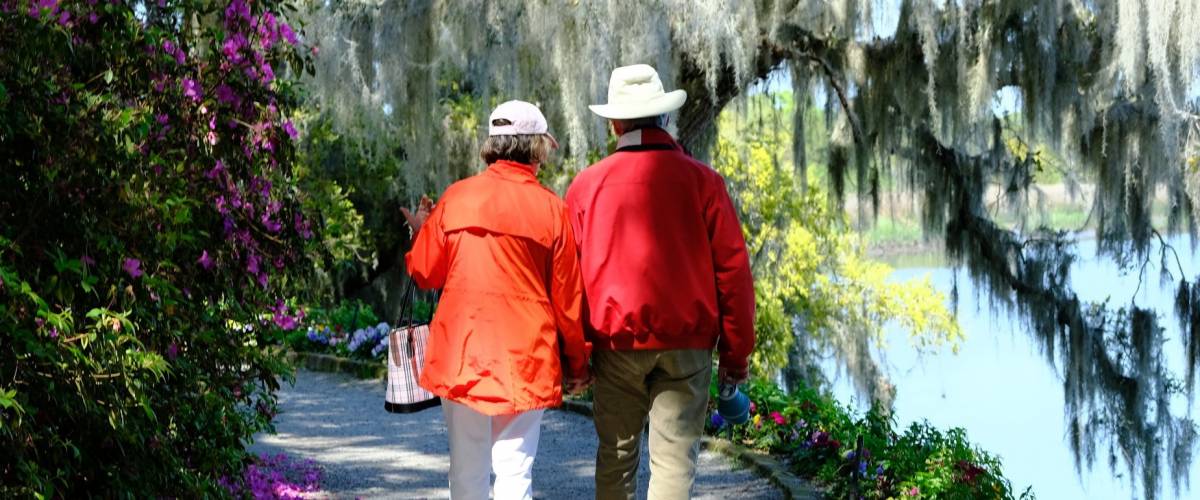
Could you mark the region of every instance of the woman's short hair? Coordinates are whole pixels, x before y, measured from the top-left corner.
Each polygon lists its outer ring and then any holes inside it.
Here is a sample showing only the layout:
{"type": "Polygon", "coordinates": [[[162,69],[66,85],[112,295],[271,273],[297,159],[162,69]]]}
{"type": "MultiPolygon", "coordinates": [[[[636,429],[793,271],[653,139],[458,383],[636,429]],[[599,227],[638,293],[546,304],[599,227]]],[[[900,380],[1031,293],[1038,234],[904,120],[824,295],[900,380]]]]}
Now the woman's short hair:
{"type": "MultiPolygon", "coordinates": [[[[533,135],[511,135],[489,136],[482,146],[480,156],[488,164],[501,160],[506,160],[524,164],[541,164],[545,162],[552,148],[552,143],[550,138],[543,134],[533,135]]],[[[495,126],[500,126],[512,124],[508,119],[498,119],[491,122],[495,126]]]]}

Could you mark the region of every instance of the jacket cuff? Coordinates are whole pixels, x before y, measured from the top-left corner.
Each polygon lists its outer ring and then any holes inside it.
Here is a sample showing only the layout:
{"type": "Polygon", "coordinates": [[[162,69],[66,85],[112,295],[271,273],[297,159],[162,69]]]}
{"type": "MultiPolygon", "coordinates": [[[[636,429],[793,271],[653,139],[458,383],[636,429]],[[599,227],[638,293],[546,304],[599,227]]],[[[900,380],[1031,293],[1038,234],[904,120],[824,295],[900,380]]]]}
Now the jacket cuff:
{"type": "Polygon", "coordinates": [[[748,359],[744,358],[736,360],[732,358],[724,356],[720,356],[718,368],[724,370],[727,374],[740,377],[741,378],[748,375],[748,359]]]}

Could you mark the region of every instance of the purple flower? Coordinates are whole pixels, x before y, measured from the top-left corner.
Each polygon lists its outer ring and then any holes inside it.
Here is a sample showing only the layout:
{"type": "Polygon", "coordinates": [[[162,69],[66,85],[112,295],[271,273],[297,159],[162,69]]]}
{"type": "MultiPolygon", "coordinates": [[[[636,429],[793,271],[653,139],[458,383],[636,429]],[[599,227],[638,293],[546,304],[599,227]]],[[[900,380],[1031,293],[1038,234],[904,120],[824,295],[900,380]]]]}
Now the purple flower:
{"type": "Polygon", "coordinates": [[[713,413],[711,417],[711,422],[713,426],[719,428],[724,425],[725,421],[718,413],[713,413]]]}
{"type": "Polygon", "coordinates": [[[279,31],[281,35],[289,44],[293,45],[297,45],[299,41],[295,33],[291,27],[286,23],[281,23],[280,26],[279,31]]]}
{"type": "Polygon", "coordinates": [[[203,269],[208,270],[212,268],[213,264],[212,258],[208,255],[207,250],[203,250],[201,255],[197,261],[203,269]]]}
{"type": "MultiPolygon", "coordinates": [[[[208,179],[214,180],[221,176],[225,170],[225,167],[222,161],[218,159],[215,163],[214,167],[205,174],[208,179]]],[[[218,200],[221,202],[222,206],[224,201],[223,197],[219,197],[218,200]]]]}
{"type": "Polygon", "coordinates": [[[235,33],[222,44],[222,52],[231,63],[236,64],[240,64],[243,60],[241,53],[242,49],[247,46],[247,39],[240,33],[235,33]]]}
{"type": "Polygon", "coordinates": [[[275,75],[272,68],[269,63],[264,63],[261,67],[261,72],[262,76],[261,80],[264,85],[271,83],[274,79],[275,75]]]}
{"type": "Polygon", "coordinates": [[[282,223],[281,223],[270,218],[269,215],[264,213],[260,220],[264,226],[269,232],[274,233],[278,233],[282,228],[282,223]]]}
{"type": "Polygon", "coordinates": [[[40,18],[42,10],[50,9],[50,15],[52,16],[58,13],[57,0],[34,0],[30,5],[29,15],[35,18],[40,18]]]}
{"type": "Polygon", "coordinates": [[[86,255],[81,256],[80,260],[82,264],[86,267],[90,267],[95,265],[95,261],[90,256],[86,255]]]}
{"type": "Polygon", "coordinates": [[[234,106],[240,105],[240,97],[234,92],[232,88],[222,82],[216,89],[216,95],[219,103],[234,106]]]}
{"type": "Polygon", "coordinates": [[[39,317],[34,320],[36,328],[40,329],[44,326],[45,322],[44,318],[39,317]]]}
{"type": "Polygon", "coordinates": [[[283,128],[289,137],[294,140],[298,137],[298,133],[292,122],[290,120],[283,123],[283,128]]]}
{"type": "Polygon", "coordinates": [[[257,275],[260,270],[260,260],[257,255],[251,254],[247,261],[247,270],[250,274],[257,275]]]}
{"type": "Polygon", "coordinates": [[[59,332],[57,328],[52,326],[49,332],[49,336],[51,339],[55,339],[59,336],[59,332]]]}
{"type": "Polygon", "coordinates": [[[188,78],[183,80],[184,95],[198,102],[202,96],[202,90],[196,80],[188,78]]]}
{"type": "Polygon", "coordinates": [[[156,114],[155,117],[156,121],[161,125],[166,125],[169,121],[169,117],[167,114],[163,113],[164,114],[156,114]]]}
{"type": "Polygon", "coordinates": [[[99,18],[97,14],[98,13],[92,12],[88,14],[88,20],[90,24],[95,24],[97,23],[99,18]]]}
{"type": "Polygon", "coordinates": [[[133,278],[137,278],[143,275],[143,271],[139,268],[141,264],[139,260],[131,258],[127,258],[123,260],[122,269],[133,278]]]}
{"type": "Polygon", "coordinates": [[[178,346],[175,342],[171,342],[173,343],[169,344],[166,350],[166,355],[169,360],[173,361],[177,358],[179,350],[178,346]]]}
{"type": "Polygon", "coordinates": [[[71,17],[69,11],[62,11],[60,15],[57,23],[63,26],[69,26],[71,17]]]}

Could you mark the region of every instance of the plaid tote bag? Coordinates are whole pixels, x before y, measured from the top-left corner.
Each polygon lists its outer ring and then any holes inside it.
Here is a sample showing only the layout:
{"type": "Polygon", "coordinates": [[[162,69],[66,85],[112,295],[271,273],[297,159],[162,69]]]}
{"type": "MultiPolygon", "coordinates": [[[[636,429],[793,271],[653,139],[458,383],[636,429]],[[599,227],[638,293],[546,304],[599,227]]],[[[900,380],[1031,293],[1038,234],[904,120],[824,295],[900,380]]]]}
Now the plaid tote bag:
{"type": "Polygon", "coordinates": [[[415,324],[413,320],[413,298],[416,285],[410,280],[401,305],[400,319],[389,333],[388,344],[388,374],[384,408],[390,413],[412,413],[440,405],[439,398],[418,385],[420,371],[423,366],[430,331],[428,324],[415,324]]]}

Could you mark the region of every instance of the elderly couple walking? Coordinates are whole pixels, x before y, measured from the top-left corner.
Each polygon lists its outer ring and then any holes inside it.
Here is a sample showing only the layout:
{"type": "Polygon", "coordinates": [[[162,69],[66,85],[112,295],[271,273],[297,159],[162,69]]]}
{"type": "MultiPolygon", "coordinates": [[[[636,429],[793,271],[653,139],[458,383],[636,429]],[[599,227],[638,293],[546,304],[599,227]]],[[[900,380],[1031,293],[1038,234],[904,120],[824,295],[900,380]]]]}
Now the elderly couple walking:
{"type": "Polygon", "coordinates": [[[724,382],[743,382],[754,343],[754,291],[744,239],[723,179],[710,167],[690,157],[665,129],[666,114],[681,107],[687,96],[681,89],[667,93],[653,67],[638,64],[613,70],[606,104],[589,106],[594,113],[609,120],[618,139],[616,152],[577,175],[564,200],[539,184],[535,174],[556,144],[540,111],[532,104],[512,100],[499,105],[490,116],[489,135],[481,151],[487,170],[450,186],[435,206],[425,198],[415,214],[404,210],[417,235],[407,259],[409,273],[421,288],[442,288],[420,384],[443,400],[451,454],[449,477],[451,499],[502,499],[532,497],[532,470],[544,408],[560,406],[563,390],[581,392],[594,382],[594,423],[599,440],[595,474],[596,498],[634,498],[642,432],[649,418],[650,498],[688,498],[694,480],[698,446],[706,415],[714,346],[719,354],[718,377],[724,382]]]}

